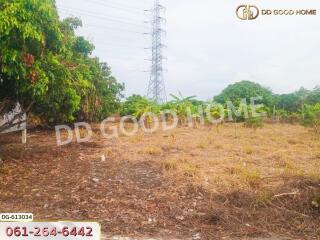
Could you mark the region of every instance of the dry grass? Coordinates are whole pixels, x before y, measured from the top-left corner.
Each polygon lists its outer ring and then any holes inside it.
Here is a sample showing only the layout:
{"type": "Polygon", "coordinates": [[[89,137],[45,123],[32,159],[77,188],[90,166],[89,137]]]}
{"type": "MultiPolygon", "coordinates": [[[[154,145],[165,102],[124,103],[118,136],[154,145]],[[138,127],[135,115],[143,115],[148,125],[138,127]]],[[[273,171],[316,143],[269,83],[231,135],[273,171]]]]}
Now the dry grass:
{"type": "MultiPolygon", "coordinates": [[[[191,229],[199,229],[206,239],[219,239],[229,234],[244,237],[260,236],[267,233],[274,233],[298,239],[320,239],[320,140],[302,126],[281,124],[268,125],[255,131],[237,125],[236,138],[234,124],[225,124],[218,127],[202,126],[196,129],[181,127],[166,133],[159,131],[153,134],[140,133],[131,137],[123,136],[115,140],[104,140],[95,135],[95,141],[105,143],[105,148],[85,148],[81,146],[80,150],[86,154],[80,162],[76,157],[79,151],[78,145],[71,145],[61,149],[45,148],[50,152],[44,155],[44,148],[48,143],[55,144],[54,136],[48,139],[47,134],[39,134],[25,157],[25,150],[13,145],[7,145],[3,147],[5,162],[21,159],[22,164],[14,162],[1,173],[6,180],[10,174],[19,173],[12,181],[17,186],[24,186],[23,181],[28,180],[28,186],[33,186],[40,182],[42,186],[47,185],[57,192],[80,190],[73,196],[82,195],[84,188],[89,199],[79,199],[80,203],[67,205],[68,198],[60,201],[70,207],[58,206],[49,193],[45,197],[52,201],[52,209],[45,210],[27,195],[22,197],[20,205],[14,205],[3,201],[20,192],[4,187],[2,202],[0,196],[0,208],[9,211],[8,206],[15,206],[14,211],[30,210],[40,217],[49,215],[62,219],[67,217],[54,209],[61,209],[71,216],[79,217],[79,210],[89,214],[82,218],[109,219],[103,223],[109,230],[117,229],[121,232],[155,233],[160,232],[162,228],[189,234],[191,229]],[[81,183],[84,173],[90,172],[101,178],[98,186],[87,186],[91,181],[81,183]],[[40,179],[27,175],[30,164],[36,169],[45,169],[40,179]],[[91,163],[88,159],[95,155],[98,159],[104,152],[108,161],[91,163]],[[47,169],[54,169],[57,164],[62,166],[63,172],[47,173],[47,169]],[[157,224],[153,225],[146,222],[149,216],[157,219],[157,224]],[[76,168],[77,177],[69,175],[76,168]],[[69,155],[75,162],[64,160],[69,155]],[[71,187],[73,189],[60,189],[61,184],[66,188],[71,187]],[[55,178],[60,184],[50,182],[55,178]],[[96,203],[98,196],[101,204],[96,203]]],[[[132,129],[128,123],[127,129],[132,129]]]]}
{"type": "Polygon", "coordinates": [[[249,155],[253,154],[254,151],[252,147],[251,146],[247,146],[244,148],[244,152],[249,155]]]}
{"type": "Polygon", "coordinates": [[[139,152],[142,153],[143,153],[151,155],[161,155],[162,151],[162,149],[158,147],[152,146],[148,147],[147,147],[143,149],[144,150],[139,152]]]}
{"type": "MultiPolygon", "coordinates": [[[[281,233],[285,228],[287,232],[296,233],[295,228],[307,235],[320,237],[319,232],[312,230],[311,226],[319,226],[311,219],[320,212],[319,205],[319,194],[313,193],[310,189],[320,189],[320,165],[319,156],[320,142],[303,127],[294,125],[267,125],[262,129],[252,131],[238,126],[236,139],[234,133],[234,128],[232,124],[225,124],[219,128],[219,131],[208,131],[205,127],[198,129],[178,129],[174,131],[176,151],[170,152],[163,157],[162,165],[167,177],[179,183],[181,187],[190,184],[199,187],[212,194],[218,194],[230,206],[240,206],[241,212],[253,222],[262,229],[281,233]],[[240,191],[243,196],[239,198],[230,196],[240,191]],[[268,222],[255,219],[257,214],[268,222]],[[273,216],[277,216],[280,220],[274,221],[273,216]],[[285,194],[298,191],[296,195],[285,194]],[[273,198],[278,193],[281,197],[273,198]]],[[[157,146],[162,139],[154,134],[151,141],[157,146]]]]}

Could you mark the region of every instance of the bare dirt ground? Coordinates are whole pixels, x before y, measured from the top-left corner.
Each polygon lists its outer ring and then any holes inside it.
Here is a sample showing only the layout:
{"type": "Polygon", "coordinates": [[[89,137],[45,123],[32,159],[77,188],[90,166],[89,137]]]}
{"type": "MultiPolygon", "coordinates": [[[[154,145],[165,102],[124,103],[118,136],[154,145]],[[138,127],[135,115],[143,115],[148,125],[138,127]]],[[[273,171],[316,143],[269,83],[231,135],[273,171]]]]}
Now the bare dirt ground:
{"type": "Polygon", "coordinates": [[[54,131],[29,131],[27,147],[19,144],[19,135],[15,134],[0,136],[1,151],[4,164],[0,171],[0,212],[32,212],[37,220],[89,220],[101,222],[104,234],[112,240],[111,236],[142,237],[152,237],[158,239],[262,239],[274,236],[285,239],[320,239],[320,139],[304,127],[292,125],[267,125],[260,130],[245,129],[240,125],[226,124],[220,127],[204,126],[197,129],[183,127],[167,132],[160,131],[153,134],[140,133],[131,137],[122,136],[117,139],[102,139],[96,124],[94,137],[90,142],[79,144],[74,142],[67,146],[57,147],[54,131]]]}

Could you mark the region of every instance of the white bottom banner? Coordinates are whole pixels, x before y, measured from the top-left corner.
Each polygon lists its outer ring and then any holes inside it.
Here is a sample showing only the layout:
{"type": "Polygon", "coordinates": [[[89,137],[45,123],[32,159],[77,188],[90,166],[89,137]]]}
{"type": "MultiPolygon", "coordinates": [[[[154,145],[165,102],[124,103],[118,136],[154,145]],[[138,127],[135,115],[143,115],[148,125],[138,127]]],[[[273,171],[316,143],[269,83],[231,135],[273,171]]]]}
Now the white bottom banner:
{"type": "Polygon", "coordinates": [[[93,222],[0,222],[0,240],[24,240],[22,239],[30,240],[35,240],[33,239],[42,240],[54,240],[70,240],[68,239],[77,240],[100,240],[101,234],[101,227],[99,223],[93,222]]]}

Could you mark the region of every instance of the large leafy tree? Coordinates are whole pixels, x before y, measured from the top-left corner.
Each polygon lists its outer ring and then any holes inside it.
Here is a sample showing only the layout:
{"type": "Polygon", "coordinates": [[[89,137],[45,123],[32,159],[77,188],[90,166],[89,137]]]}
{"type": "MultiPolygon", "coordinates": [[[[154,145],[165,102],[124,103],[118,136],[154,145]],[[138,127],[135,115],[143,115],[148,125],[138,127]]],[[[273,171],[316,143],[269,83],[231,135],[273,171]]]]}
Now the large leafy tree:
{"type": "Polygon", "coordinates": [[[0,0],[0,102],[9,102],[12,104],[6,104],[2,111],[10,111],[18,101],[24,110],[33,103],[43,102],[49,88],[57,77],[60,85],[65,87],[61,89],[61,95],[71,94],[69,98],[65,100],[67,105],[76,105],[79,100],[70,88],[71,84],[68,80],[67,74],[64,70],[57,57],[63,50],[63,36],[60,30],[58,16],[53,0],[35,0],[31,1],[21,0],[14,0],[9,1],[5,0],[0,0]]]}
{"type": "Polygon", "coordinates": [[[224,104],[228,101],[232,101],[234,105],[239,105],[242,99],[247,99],[249,102],[251,97],[262,97],[262,99],[261,103],[268,107],[272,107],[274,103],[274,100],[273,95],[271,90],[260,85],[260,84],[248,81],[243,81],[230,85],[225,89],[218,96],[214,97],[214,100],[219,103],[224,104]]]}
{"type": "Polygon", "coordinates": [[[68,69],[61,60],[66,50],[63,40],[63,35],[54,1],[50,0],[14,0],[8,1],[1,0],[0,29],[0,93],[0,101],[9,101],[11,104],[3,110],[8,111],[14,106],[16,102],[19,102],[23,110],[29,109],[32,104],[36,106],[45,106],[46,113],[49,117],[53,117],[59,121],[68,121],[73,119],[73,113],[79,108],[80,98],[73,87],[68,69]]]}
{"type": "Polygon", "coordinates": [[[18,101],[24,111],[31,109],[49,123],[66,122],[72,121],[81,114],[86,120],[93,120],[102,118],[116,110],[119,104],[123,85],[119,84],[111,74],[110,69],[106,64],[101,63],[99,59],[89,57],[95,47],[82,37],[77,37],[74,30],[82,24],[79,18],[69,18],[60,22],[54,0],[0,0],[0,99],[2,112],[9,112],[18,101]]]}

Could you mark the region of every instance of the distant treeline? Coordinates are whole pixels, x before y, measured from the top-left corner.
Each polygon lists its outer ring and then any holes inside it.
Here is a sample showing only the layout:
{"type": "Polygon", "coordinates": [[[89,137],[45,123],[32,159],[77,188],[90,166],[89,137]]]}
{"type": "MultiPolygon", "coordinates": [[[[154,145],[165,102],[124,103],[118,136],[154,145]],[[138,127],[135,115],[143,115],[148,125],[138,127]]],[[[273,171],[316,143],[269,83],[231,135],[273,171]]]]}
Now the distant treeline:
{"type": "Polygon", "coordinates": [[[264,118],[272,118],[279,121],[294,123],[301,123],[307,126],[315,127],[316,131],[319,131],[320,121],[320,88],[317,87],[313,90],[307,90],[303,88],[293,93],[280,95],[274,94],[271,90],[253,82],[247,81],[243,81],[230,85],[211,100],[206,102],[197,100],[195,96],[184,97],[181,93],[179,96],[171,95],[173,100],[164,104],[157,104],[144,97],[137,95],[130,96],[122,105],[121,110],[121,115],[132,115],[139,118],[145,113],[150,112],[157,114],[165,110],[173,110],[178,116],[183,123],[187,118],[199,119],[204,116],[206,122],[209,119],[221,119],[223,114],[225,118],[228,114],[230,117],[230,109],[229,104],[236,108],[235,111],[241,114],[236,114],[232,113],[232,119],[237,122],[245,122],[247,126],[259,127],[262,126],[264,118]],[[253,113],[251,99],[257,98],[254,104],[264,105],[259,109],[260,113],[264,112],[264,117],[255,117],[253,113]],[[199,113],[199,107],[206,110],[203,114],[199,113]],[[244,102],[246,106],[243,109],[244,102]]]}
{"type": "Polygon", "coordinates": [[[282,95],[275,94],[268,88],[266,88],[257,83],[252,82],[248,81],[243,81],[230,85],[225,89],[219,95],[214,97],[215,102],[224,103],[229,100],[236,103],[243,98],[249,99],[252,97],[258,97],[258,96],[263,98],[262,103],[267,107],[273,110],[273,108],[280,109],[289,112],[296,112],[302,109],[304,105],[314,105],[320,102],[320,86],[316,87],[312,90],[308,90],[304,88],[300,88],[300,89],[292,93],[288,94],[280,94],[282,95]]]}

